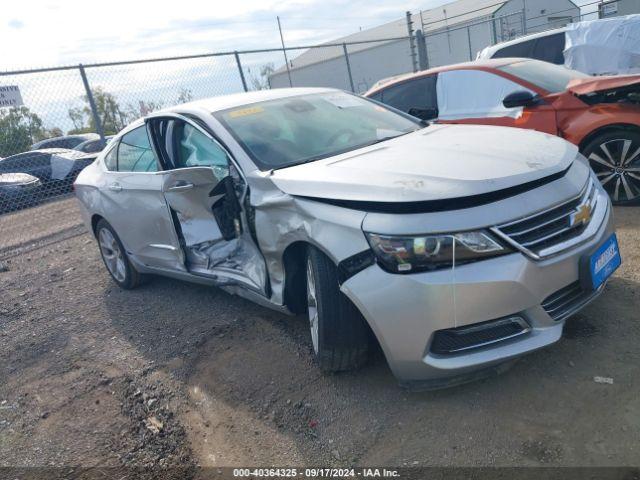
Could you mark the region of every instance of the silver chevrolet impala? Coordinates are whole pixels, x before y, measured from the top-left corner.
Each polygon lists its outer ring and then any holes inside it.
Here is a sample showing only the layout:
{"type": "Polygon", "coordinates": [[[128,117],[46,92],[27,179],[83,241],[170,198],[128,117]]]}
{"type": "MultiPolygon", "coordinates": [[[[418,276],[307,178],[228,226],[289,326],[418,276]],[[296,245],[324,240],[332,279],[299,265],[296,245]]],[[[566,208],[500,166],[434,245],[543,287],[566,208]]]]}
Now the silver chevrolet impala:
{"type": "Polygon", "coordinates": [[[318,365],[326,372],[362,366],[376,341],[401,384],[417,388],[439,388],[502,370],[507,361],[560,340],[565,319],[596,297],[620,262],[609,199],[576,147],[554,136],[518,129],[484,126],[428,125],[370,100],[333,89],[283,89],[218,97],[177,106],[136,121],[115,137],[94,163],[81,172],[74,187],[88,228],[95,234],[107,270],[120,287],[134,288],[150,273],[217,286],[283,312],[308,315],[311,341],[318,365]]]}

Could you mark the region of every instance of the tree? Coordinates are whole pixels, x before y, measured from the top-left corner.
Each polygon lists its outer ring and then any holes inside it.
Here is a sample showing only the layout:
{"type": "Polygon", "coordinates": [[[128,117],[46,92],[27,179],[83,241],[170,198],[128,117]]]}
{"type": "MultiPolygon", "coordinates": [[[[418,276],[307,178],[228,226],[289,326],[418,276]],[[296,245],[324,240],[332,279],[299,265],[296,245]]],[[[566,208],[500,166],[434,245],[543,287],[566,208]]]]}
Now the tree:
{"type": "Polygon", "coordinates": [[[193,100],[193,95],[191,90],[190,89],[182,88],[177,98],[177,104],[180,104],[187,103],[193,100]]]}
{"type": "MultiPolygon", "coordinates": [[[[92,92],[98,116],[102,125],[105,135],[111,135],[116,133],[123,129],[127,124],[129,120],[127,113],[122,109],[114,95],[105,91],[100,87],[96,87],[92,92]]],[[[81,108],[72,108],[68,110],[68,115],[75,127],[67,133],[77,133],[96,132],[97,129],[87,95],[83,95],[82,98],[86,105],[81,108]]]]}
{"type": "Polygon", "coordinates": [[[63,136],[64,134],[61,128],[57,127],[52,127],[46,131],[46,137],[51,138],[63,136]]]}
{"type": "Polygon", "coordinates": [[[261,66],[259,69],[259,76],[252,74],[249,68],[250,77],[250,81],[252,86],[254,90],[264,90],[270,88],[269,77],[275,70],[274,64],[270,62],[261,66]]]}
{"type": "Polygon", "coordinates": [[[89,132],[89,128],[85,124],[85,113],[83,109],[77,107],[75,108],[69,108],[68,113],[69,117],[74,126],[75,127],[68,132],[69,134],[78,133],[85,133],[89,132]]]}
{"type": "Polygon", "coordinates": [[[139,100],[137,106],[130,104],[127,105],[127,118],[129,123],[141,117],[147,116],[150,113],[157,110],[163,108],[164,104],[163,102],[159,101],[158,102],[150,101],[139,100]]]}
{"type": "Polygon", "coordinates": [[[8,109],[0,108],[0,157],[4,157],[29,150],[32,144],[46,137],[46,132],[41,119],[27,107],[22,106],[8,109]]]}

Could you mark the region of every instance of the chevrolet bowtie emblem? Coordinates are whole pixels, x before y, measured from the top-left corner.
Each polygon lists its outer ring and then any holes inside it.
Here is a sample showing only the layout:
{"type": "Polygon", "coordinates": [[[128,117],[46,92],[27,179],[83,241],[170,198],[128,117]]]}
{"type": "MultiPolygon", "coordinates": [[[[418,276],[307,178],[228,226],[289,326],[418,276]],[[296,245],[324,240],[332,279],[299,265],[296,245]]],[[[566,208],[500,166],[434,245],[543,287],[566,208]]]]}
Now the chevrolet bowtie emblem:
{"type": "Polygon", "coordinates": [[[571,214],[570,219],[570,226],[572,227],[582,223],[582,224],[586,224],[590,221],[591,217],[591,206],[588,204],[583,204],[578,206],[577,210],[571,214]]]}

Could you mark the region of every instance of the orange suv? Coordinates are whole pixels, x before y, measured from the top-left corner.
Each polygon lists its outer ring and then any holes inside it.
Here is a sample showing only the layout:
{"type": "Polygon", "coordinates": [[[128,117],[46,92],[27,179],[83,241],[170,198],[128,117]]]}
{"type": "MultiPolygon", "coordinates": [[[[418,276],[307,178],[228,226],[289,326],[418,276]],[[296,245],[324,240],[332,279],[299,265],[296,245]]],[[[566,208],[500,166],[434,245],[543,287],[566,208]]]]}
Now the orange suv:
{"type": "Polygon", "coordinates": [[[378,82],[365,96],[425,120],[434,120],[440,123],[463,123],[507,126],[537,130],[562,137],[579,147],[615,204],[637,203],[640,198],[640,75],[594,77],[550,63],[530,59],[504,58],[458,64],[400,76],[378,82]]]}

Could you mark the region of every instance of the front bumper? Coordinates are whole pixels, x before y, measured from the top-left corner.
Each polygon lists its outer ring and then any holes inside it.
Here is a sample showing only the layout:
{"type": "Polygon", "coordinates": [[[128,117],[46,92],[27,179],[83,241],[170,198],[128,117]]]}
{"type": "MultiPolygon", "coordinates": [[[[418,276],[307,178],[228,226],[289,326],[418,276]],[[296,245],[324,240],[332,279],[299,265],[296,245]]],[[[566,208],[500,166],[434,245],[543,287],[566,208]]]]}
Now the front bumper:
{"type": "Polygon", "coordinates": [[[447,270],[404,275],[390,274],[374,264],[343,283],[342,290],[360,310],[377,337],[392,370],[401,384],[409,386],[440,387],[471,380],[477,376],[495,371],[501,363],[554,343],[561,338],[565,319],[586,305],[598,295],[602,289],[582,296],[559,316],[552,318],[541,304],[558,292],[579,281],[579,269],[580,259],[591,252],[613,233],[611,207],[607,200],[605,215],[596,233],[587,240],[547,259],[535,260],[520,252],[460,266],[447,270]],[[454,354],[438,355],[429,352],[435,331],[461,327],[514,315],[522,317],[531,327],[526,334],[479,348],[454,354]]]}

